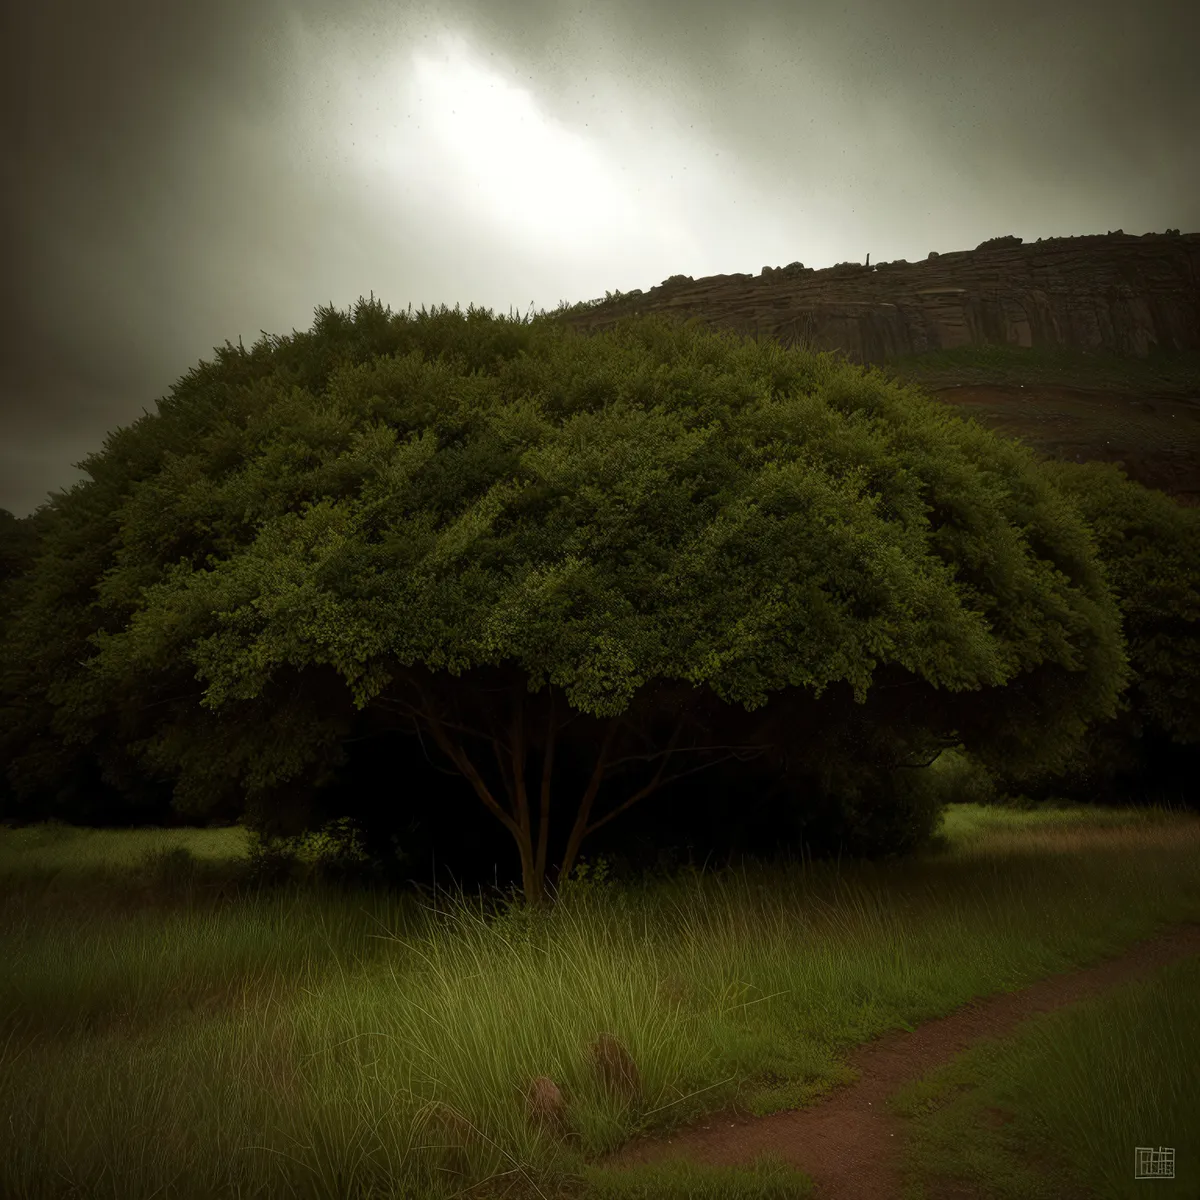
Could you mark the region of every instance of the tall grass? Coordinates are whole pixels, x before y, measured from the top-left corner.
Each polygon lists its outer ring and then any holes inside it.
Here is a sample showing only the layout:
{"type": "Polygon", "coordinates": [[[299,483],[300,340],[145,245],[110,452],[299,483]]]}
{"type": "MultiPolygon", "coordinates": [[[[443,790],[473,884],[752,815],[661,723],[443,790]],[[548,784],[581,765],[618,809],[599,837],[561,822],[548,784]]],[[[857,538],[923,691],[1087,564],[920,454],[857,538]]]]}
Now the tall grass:
{"type": "Polygon", "coordinates": [[[665,1130],[737,1099],[761,1114],[801,1104],[845,1077],[836,1055],[874,1034],[948,1013],[971,997],[1013,987],[1119,949],[1171,922],[1200,918],[1200,819],[1156,811],[1027,813],[952,805],[944,820],[948,849],[907,863],[752,866],[633,883],[570,884],[549,915],[491,908],[461,894],[432,905],[378,888],[347,892],[312,881],[262,891],[238,883],[244,830],[76,832],[35,828],[0,833],[0,951],[8,968],[0,982],[0,1121],[11,1147],[0,1162],[0,1195],[19,1197],[429,1196],[502,1194],[796,1196],[808,1192],[806,1179],[775,1162],[733,1177],[680,1168],[608,1173],[590,1162],[639,1130],[665,1130]],[[635,1097],[612,1095],[590,1069],[586,1046],[602,1032],[612,1033],[635,1061],[642,1086],[635,1097]],[[550,1076],[567,1100],[567,1129],[560,1137],[529,1120],[522,1097],[534,1076],[550,1076]]]}

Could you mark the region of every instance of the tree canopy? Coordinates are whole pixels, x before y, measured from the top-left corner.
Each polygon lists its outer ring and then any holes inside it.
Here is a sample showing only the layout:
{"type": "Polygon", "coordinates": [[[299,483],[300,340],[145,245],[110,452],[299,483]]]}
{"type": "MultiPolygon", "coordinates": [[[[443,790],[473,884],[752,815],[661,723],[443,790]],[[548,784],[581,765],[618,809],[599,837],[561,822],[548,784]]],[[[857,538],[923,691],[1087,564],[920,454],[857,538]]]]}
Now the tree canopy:
{"type": "MultiPolygon", "coordinates": [[[[1024,783],[1039,782],[1040,790],[1071,791],[1085,797],[1106,793],[1120,768],[1147,766],[1147,754],[1173,757],[1166,751],[1200,746],[1200,508],[1181,506],[1163,493],[1131,482],[1117,464],[1047,461],[1042,466],[1047,475],[1077,507],[1094,533],[1104,572],[1118,602],[1133,680],[1119,699],[1117,716],[1092,724],[1064,771],[1078,782],[1064,788],[1063,780],[1048,770],[1025,774],[1024,783]]],[[[1184,775],[1196,776],[1194,752],[1186,749],[1173,756],[1184,775]]]]}
{"type": "Polygon", "coordinates": [[[336,765],[354,709],[386,705],[431,738],[518,842],[529,902],[543,897],[555,741],[570,720],[595,761],[584,795],[566,798],[571,831],[558,876],[564,878],[588,833],[710,752],[741,754],[757,743],[691,738],[700,710],[767,714],[844,682],[861,706],[880,677],[907,680],[913,749],[959,739],[985,763],[1032,774],[1070,762],[1091,722],[1112,717],[1131,675],[1118,607],[1089,522],[1028,449],[956,416],[923,394],[835,358],[653,318],[630,318],[592,337],[540,318],[528,325],[444,310],[410,320],[361,300],[353,319],[320,309],[313,332],[222,350],[82,465],[93,479],[58,498],[35,564],[11,591],[16,614],[4,648],[4,697],[17,748],[36,725],[82,743],[100,739],[174,788],[177,807],[197,814],[336,765]],[[656,768],[597,816],[600,787],[616,765],[632,758],[656,768]],[[457,705],[470,691],[471,719],[457,705]]]}

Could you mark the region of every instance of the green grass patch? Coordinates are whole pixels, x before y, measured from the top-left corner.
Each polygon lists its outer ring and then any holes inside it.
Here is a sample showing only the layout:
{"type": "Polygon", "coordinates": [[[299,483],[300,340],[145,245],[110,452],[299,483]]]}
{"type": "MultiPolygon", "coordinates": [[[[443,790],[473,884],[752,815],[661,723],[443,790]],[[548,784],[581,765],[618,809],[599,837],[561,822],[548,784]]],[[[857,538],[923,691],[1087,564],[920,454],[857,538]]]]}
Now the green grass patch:
{"type": "Polygon", "coordinates": [[[1018,1036],[975,1046],[939,1071],[900,1092],[888,1103],[892,1111],[911,1120],[906,1145],[907,1171],[912,1181],[905,1200],[921,1200],[934,1173],[980,1187],[999,1200],[1059,1200],[1071,1194],[1109,1200],[1146,1196],[1194,1197],[1200,1194],[1200,1049],[1195,1034],[1200,1025],[1200,960],[1192,958],[1163,969],[1150,980],[1124,985],[1101,997],[1023,1023],[1018,1036]],[[1138,1178],[1137,1148],[1172,1150],[1174,1177],[1138,1178]]]}
{"type": "Polygon", "coordinates": [[[1087,351],[1063,347],[1023,348],[1014,346],[980,345],[902,356],[881,366],[883,373],[908,381],[937,380],[942,376],[953,376],[965,383],[996,384],[1043,384],[1091,389],[1166,392],[1196,396],[1200,391],[1200,352],[1156,352],[1144,358],[1101,351],[1087,351]]]}
{"type": "Polygon", "coordinates": [[[488,1195],[782,1197],[807,1195],[808,1180],[772,1161],[729,1178],[687,1167],[605,1172],[594,1161],[639,1131],[661,1133],[736,1101],[761,1114],[798,1105],[847,1077],[838,1056],[876,1034],[947,1014],[968,1000],[1096,960],[1179,920],[1200,919],[1200,819],[1153,810],[1030,812],[951,805],[943,822],[948,848],[902,863],[824,863],[678,874],[637,886],[608,882],[568,887],[558,908],[546,917],[492,910],[461,894],[435,906],[378,887],[355,892],[309,882],[261,892],[236,885],[241,830],[100,832],[0,829],[0,951],[9,967],[0,982],[0,1119],[17,1149],[0,1160],[0,1194],[24,1197],[347,1197],[488,1195]],[[614,1034],[638,1065],[640,1096],[615,1098],[595,1079],[585,1048],[602,1030],[614,1034]],[[555,1138],[528,1121],[521,1097],[535,1075],[552,1077],[567,1101],[568,1134],[555,1138]]]}

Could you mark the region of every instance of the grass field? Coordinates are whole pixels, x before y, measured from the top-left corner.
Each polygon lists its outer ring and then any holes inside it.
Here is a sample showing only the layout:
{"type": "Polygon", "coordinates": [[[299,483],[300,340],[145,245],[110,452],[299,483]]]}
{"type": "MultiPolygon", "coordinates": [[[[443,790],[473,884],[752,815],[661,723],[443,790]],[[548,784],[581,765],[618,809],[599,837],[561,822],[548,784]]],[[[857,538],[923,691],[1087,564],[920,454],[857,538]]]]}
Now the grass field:
{"type": "Polygon", "coordinates": [[[1005,346],[972,346],[902,357],[886,364],[883,371],[914,382],[935,381],[945,376],[964,382],[1062,385],[1083,389],[1135,391],[1200,398],[1200,352],[1158,352],[1145,358],[1061,348],[1034,349],[1005,346]]]}
{"type": "MultiPolygon", "coordinates": [[[[304,884],[260,892],[239,882],[247,847],[245,830],[89,832],[50,826],[0,829],[0,1128],[5,1129],[0,1191],[5,1198],[428,1197],[797,1197],[812,1194],[808,1178],[776,1162],[731,1174],[698,1168],[608,1172],[592,1162],[638,1131],[661,1131],[737,1100],[759,1114],[797,1106],[846,1076],[836,1056],[878,1033],[947,1014],[973,997],[1010,989],[1119,951],[1175,922],[1200,919],[1200,818],[1156,810],[1023,812],[955,804],[945,815],[946,849],[903,864],[813,863],[680,873],[671,879],[567,888],[557,911],[537,922],[516,911],[500,917],[460,895],[424,905],[414,896],[304,884]],[[613,1032],[638,1065],[641,1099],[614,1098],[592,1075],[583,1048],[601,1031],[613,1032]],[[534,1076],[549,1075],[569,1100],[569,1135],[551,1138],[527,1121],[522,1096],[534,1076]]],[[[931,1172],[952,1168],[996,1196],[1057,1196],[1056,1184],[1027,1165],[1054,1159],[1089,1196],[1200,1195],[1200,961],[1189,959],[1145,982],[1031,1022],[1019,1037],[972,1051],[893,1101],[908,1130],[908,1192],[915,1200],[931,1172]],[[1133,1180],[1134,1146],[1173,1146],[1175,1180],[1133,1180]],[[988,1104],[1018,1113],[1003,1130],[981,1131],[972,1114],[988,1104]]]]}

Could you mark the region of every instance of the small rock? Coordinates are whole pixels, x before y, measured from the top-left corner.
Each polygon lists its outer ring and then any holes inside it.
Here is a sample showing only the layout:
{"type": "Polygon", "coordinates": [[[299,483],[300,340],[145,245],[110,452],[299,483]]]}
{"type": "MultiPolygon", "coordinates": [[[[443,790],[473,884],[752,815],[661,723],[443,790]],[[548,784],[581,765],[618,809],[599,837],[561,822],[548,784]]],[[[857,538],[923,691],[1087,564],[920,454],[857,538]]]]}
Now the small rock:
{"type": "Polygon", "coordinates": [[[536,1124],[560,1134],[566,1131],[566,1102],[558,1086],[548,1076],[538,1076],[531,1082],[526,1095],[527,1116],[536,1124]]]}
{"type": "Polygon", "coordinates": [[[430,1108],[427,1123],[430,1133],[427,1143],[443,1169],[453,1175],[463,1177],[469,1173],[468,1148],[478,1141],[475,1131],[468,1120],[450,1106],[436,1101],[430,1108]]]}
{"type": "Polygon", "coordinates": [[[597,1076],[609,1094],[627,1103],[633,1102],[641,1097],[642,1088],[640,1074],[630,1053],[612,1033],[602,1033],[588,1048],[597,1076]]]}
{"type": "Polygon", "coordinates": [[[663,1001],[672,1006],[680,1005],[687,997],[688,993],[685,985],[676,978],[668,977],[658,983],[658,994],[663,1001]]]}

